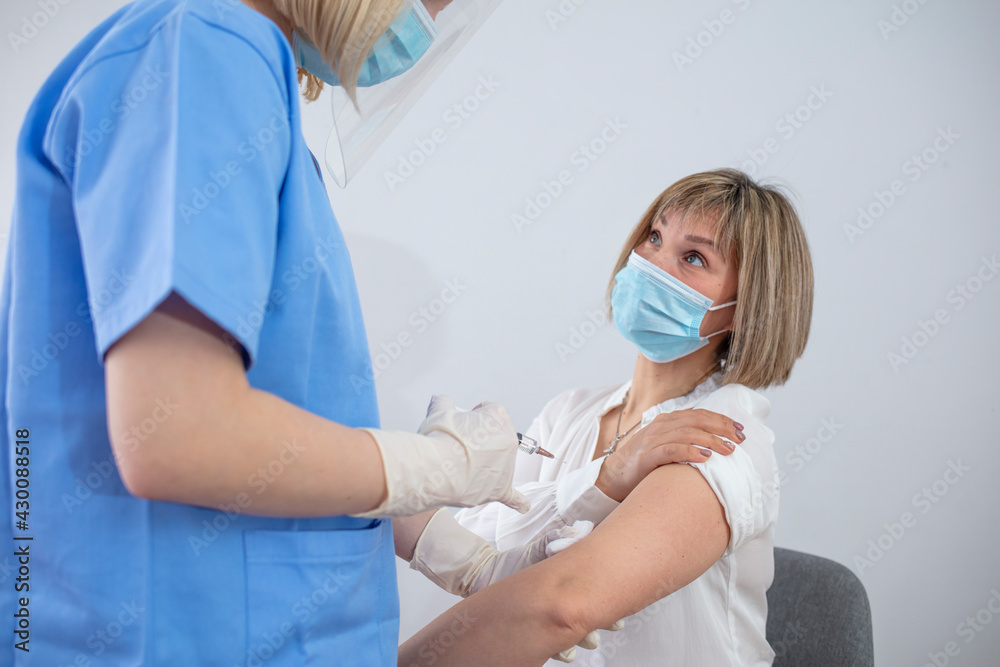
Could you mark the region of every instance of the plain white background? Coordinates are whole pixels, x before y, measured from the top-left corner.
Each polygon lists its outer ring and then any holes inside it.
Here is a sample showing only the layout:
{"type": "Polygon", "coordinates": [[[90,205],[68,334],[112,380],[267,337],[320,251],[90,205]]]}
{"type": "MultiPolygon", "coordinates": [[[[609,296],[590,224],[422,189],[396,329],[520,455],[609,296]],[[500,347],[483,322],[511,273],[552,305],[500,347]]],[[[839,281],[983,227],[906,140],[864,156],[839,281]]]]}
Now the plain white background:
{"type": "MultiPolygon", "coordinates": [[[[449,393],[466,408],[486,398],[503,403],[522,428],[555,393],[572,386],[617,384],[630,376],[635,353],[611,326],[591,324],[625,235],[656,194],[684,174],[731,165],[789,187],[808,233],[816,269],[816,299],[810,344],[787,385],[769,392],[778,459],[785,474],[777,544],[838,560],[860,575],[872,601],[878,665],[924,665],[955,641],[948,665],[994,665],[1000,650],[1000,618],[986,606],[1000,590],[997,519],[1000,428],[997,337],[1000,314],[997,131],[1000,6],[985,0],[825,2],[702,2],[507,0],[344,192],[330,184],[330,198],[350,245],[376,365],[383,425],[412,431],[420,421],[431,393],[449,393]],[[429,156],[411,156],[437,127],[447,136],[429,156]],[[386,174],[399,170],[402,161],[421,162],[411,176],[390,188],[386,174]],[[555,198],[539,197],[563,169],[573,178],[555,198]],[[530,199],[545,206],[530,224],[515,224],[530,199]],[[609,121],[620,127],[613,143],[595,141],[609,121]],[[460,125],[448,111],[457,103],[468,110],[460,125]],[[411,342],[398,350],[390,344],[403,332],[411,342]],[[856,230],[860,207],[872,217],[856,230]],[[594,141],[593,161],[578,152],[594,141]],[[452,304],[436,303],[446,289],[452,304]],[[914,520],[894,527],[908,511],[914,520]]],[[[40,10],[40,0],[5,0],[1,12],[4,105],[0,111],[0,211],[10,212],[14,195],[14,145],[26,108],[45,77],[75,42],[117,7],[121,0],[53,0],[59,11],[22,44],[11,41],[40,10]]],[[[402,639],[453,601],[401,565],[402,639]]],[[[305,109],[307,139],[321,161],[332,121],[328,96],[305,109]]]]}

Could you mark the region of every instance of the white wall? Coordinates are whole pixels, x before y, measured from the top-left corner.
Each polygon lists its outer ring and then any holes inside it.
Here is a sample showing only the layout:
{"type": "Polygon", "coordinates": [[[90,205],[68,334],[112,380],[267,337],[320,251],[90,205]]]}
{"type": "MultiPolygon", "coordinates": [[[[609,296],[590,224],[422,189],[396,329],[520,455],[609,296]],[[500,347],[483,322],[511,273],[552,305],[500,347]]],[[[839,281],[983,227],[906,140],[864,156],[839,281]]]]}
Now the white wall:
{"type": "MultiPolygon", "coordinates": [[[[993,665],[1000,650],[1000,622],[985,606],[1000,587],[996,509],[1000,435],[997,330],[1000,319],[1000,279],[990,264],[1000,252],[996,161],[1000,6],[987,0],[826,2],[701,2],[508,0],[344,192],[331,187],[331,199],[351,247],[373,350],[407,331],[415,341],[382,371],[377,382],[385,426],[414,429],[431,393],[450,393],[465,407],[487,398],[505,403],[517,423],[526,426],[545,400],[566,387],[621,382],[630,374],[634,353],[611,326],[600,327],[576,353],[561,359],[557,348],[598,309],[614,258],[627,231],[656,194],[680,177],[703,169],[740,165],[767,145],[774,151],[755,172],[792,188],[812,246],[817,286],[812,339],[788,386],[771,392],[778,459],[786,473],[777,543],[832,558],[860,573],[873,605],[878,665],[922,665],[955,641],[949,665],[993,665]],[[447,140],[394,192],[384,176],[437,127],[446,127],[447,140]],[[517,230],[510,218],[564,168],[574,180],[532,225],[517,230]],[[583,172],[571,161],[576,150],[599,135],[608,118],[625,125],[619,137],[583,172]],[[423,331],[409,317],[437,297],[450,279],[462,285],[461,296],[423,331]],[[501,85],[456,129],[442,115],[475,91],[481,76],[501,85]],[[673,58],[692,39],[709,42],[705,27],[725,9],[732,20],[692,63],[680,68],[673,58]],[[898,180],[898,195],[875,222],[852,239],[844,229],[898,180]],[[879,23],[891,21],[895,6],[915,12],[898,30],[883,35],[879,23]],[[791,134],[779,120],[795,112],[812,116],[791,134]],[[801,107],[818,88],[830,95],[811,114],[801,107]],[[926,150],[935,163],[914,173],[910,159],[926,150]],[[914,520],[893,538],[889,530],[908,511],[914,520]],[[576,9],[564,22],[549,24],[559,6],[576,9]],[[964,470],[952,485],[942,480],[952,463],[964,470]],[[920,328],[938,313],[944,321],[925,336],[920,328]],[[893,367],[888,354],[917,354],[893,367]],[[980,631],[960,623],[979,612],[980,631]],[[957,295],[959,285],[975,291],[969,300],[957,295]],[[940,131],[953,133],[951,143],[936,140],[940,131]],[[934,502],[918,497],[926,487],[934,502]]],[[[25,110],[40,82],[74,42],[121,2],[117,0],[65,0],[58,14],[17,53],[4,42],[0,209],[9,211],[13,200],[13,143],[25,110]]],[[[429,583],[401,567],[404,638],[450,602],[429,583]]],[[[307,139],[320,159],[332,124],[326,99],[307,108],[307,139]]],[[[36,0],[4,0],[0,19],[5,36],[38,8],[36,0]]]]}

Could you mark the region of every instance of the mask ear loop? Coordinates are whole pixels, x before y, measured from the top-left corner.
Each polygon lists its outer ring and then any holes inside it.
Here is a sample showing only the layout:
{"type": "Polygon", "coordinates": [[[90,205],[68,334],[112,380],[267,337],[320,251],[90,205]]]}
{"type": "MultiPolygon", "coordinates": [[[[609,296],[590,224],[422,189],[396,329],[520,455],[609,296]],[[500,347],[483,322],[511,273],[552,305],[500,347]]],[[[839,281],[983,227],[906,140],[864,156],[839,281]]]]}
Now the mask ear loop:
{"type": "Polygon", "coordinates": [[[708,311],[715,311],[727,307],[734,305],[738,302],[734,300],[723,304],[707,308],[708,311]]]}
{"type": "MultiPolygon", "coordinates": [[[[710,311],[714,311],[734,305],[738,302],[734,300],[717,306],[710,307],[706,310],[710,311]]],[[[731,331],[728,329],[723,329],[719,331],[704,337],[704,341],[705,340],[722,333],[728,333],[731,331]]]]}

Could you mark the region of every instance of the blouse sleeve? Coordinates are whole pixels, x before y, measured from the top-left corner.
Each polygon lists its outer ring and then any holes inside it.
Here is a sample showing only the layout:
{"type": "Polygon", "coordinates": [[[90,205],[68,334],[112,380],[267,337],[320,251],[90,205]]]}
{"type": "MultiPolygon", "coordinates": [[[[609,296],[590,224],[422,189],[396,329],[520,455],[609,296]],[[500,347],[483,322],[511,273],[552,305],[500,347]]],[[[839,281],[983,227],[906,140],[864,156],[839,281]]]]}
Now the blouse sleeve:
{"type": "Polygon", "coordinates": [[[727,385],[708,396],[694,407],[718,412],[743,424],[746,440],[737,446],[735,451],[727,456],[713,456],[701,463],[687,463],[701,472],[722,504],[730,531],[730,542],[724,554],[728,555],[744,543],[760,534],[776,520],[778,505],[777,486],[765,484],[765,479],[774,479],[777,468],[773,452],[774,433],[763,422],[769,412],[769,402],[758,393],[739,385],[727,385]]]}

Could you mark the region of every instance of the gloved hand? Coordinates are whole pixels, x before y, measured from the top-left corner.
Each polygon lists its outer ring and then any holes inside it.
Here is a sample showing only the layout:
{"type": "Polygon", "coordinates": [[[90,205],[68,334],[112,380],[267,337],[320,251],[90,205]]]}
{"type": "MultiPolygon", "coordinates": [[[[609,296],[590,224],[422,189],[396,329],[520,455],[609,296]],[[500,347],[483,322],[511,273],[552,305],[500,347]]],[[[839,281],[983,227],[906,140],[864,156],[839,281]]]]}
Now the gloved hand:
{"type": "MultiPolygon", "coordinates": [[[[500,552],[481,538],[461,526],[447,510],[439,510],[430,520],[416,543],[410,567],[421,572],[443,589],[457,595],[466,597],[514,573],[562,550],[589,534],[594,527],[590,521],[577,521],[573,525],[551,530],[544,536],[528,544],[500,552]]],[[[583,648],[592,649],[599,646],[599,634],[593,630],[577,644],[583,648]]],[[[563,662],[571,662],[575,657],[575,647],[552,657],[563,662]]],[[[609,629],[617,630],[624,626],[619,622],[609,629]]]]}
{"type": "Polygon", "coordinates": [[[498,581],[547,557],[547,547],[561,543],[559,550],[589,534],[593,527],[590,521],[577,521],[574,525],[552,530],[542,537],[528,544],[500,552],[480,537],[460,525],[447,510],[439,510],[432,517],[416,542],[410,567],[421,572],[443,589],[456,595],[466,597],[498,581]]]}
{"type": "MultiPolygon", "coordinates": [[[[600,645],[600,635],[596,630],[588,633],[584,638],[577,642],[577,646],[586,649],[597,649],[600,645]]],[[[551,659],[562,662],[569,663],[575,661],[577,650],[575,645],[569,649],[565,650],[554,656],[551,659]]],[[[624,626],[624,620],[620,620],[605,629],[611,631],[620,631],[624,626]]]]}
{"type": "Polygon", "coordinates": [[[458,410],[448,396],[434,396],[431,401],[427,417],[416,434],[367,428],[379,446],[385,471],[387,496],[380,506],[367,512],[353,515],[360,517],[378,517],[407,516],[446,506],[470,507],[493,501],[499,501],[524,514],[530,507],[530,501],[512,487],[515,458],[518,453],[516,432],[504,408],[496,403],[483,403],[470,411],[458,410]]]}

